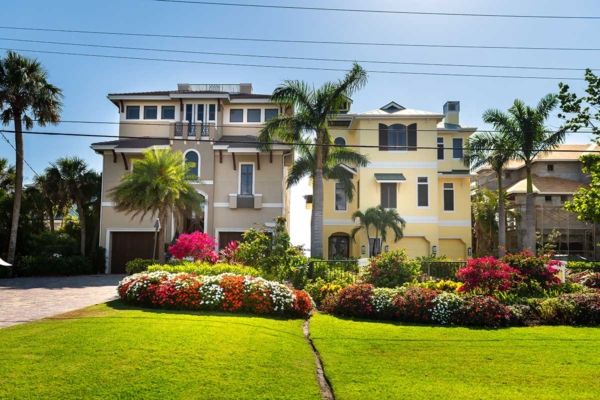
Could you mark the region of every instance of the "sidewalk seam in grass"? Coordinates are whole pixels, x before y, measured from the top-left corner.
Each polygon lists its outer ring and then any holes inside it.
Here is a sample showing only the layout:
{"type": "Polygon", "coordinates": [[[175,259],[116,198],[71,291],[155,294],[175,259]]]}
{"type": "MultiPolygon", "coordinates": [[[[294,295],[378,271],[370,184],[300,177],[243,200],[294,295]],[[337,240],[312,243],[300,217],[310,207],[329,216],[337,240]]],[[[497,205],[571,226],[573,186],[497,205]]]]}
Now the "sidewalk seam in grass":
{"type": "Polygon", "coordinates": [[[306,339],[310,347],[314,357],[316,365],[316,370],[317,380],[320,387],[321,394],[322,400],[334,400],[335,398],[331,384],[326,376],[320,356],[312,341],[310,337],[310,316],[303,324],[303,332],[306,339]]]}

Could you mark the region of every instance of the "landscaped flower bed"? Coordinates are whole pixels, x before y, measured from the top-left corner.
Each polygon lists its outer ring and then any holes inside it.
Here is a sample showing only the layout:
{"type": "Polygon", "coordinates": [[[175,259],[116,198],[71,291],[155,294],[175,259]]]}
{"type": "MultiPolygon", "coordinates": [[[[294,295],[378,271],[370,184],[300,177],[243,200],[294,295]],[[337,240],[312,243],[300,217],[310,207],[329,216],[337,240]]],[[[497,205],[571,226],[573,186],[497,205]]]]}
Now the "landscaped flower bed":
{"type": "Polygon", "coordinates": [[[183,310],[241,312],[302,317],[307,316],[313,307],[312,298],[304,291],[296,290],[280,283],[249,276],[229,274],[223,274],[215,276],[201,276],[185,273],[172,274],[167,272],[156,272],[135,274],[127,277],[120,282],[117,289],[120,297],[123,301],[144,307],[183,310]]]}

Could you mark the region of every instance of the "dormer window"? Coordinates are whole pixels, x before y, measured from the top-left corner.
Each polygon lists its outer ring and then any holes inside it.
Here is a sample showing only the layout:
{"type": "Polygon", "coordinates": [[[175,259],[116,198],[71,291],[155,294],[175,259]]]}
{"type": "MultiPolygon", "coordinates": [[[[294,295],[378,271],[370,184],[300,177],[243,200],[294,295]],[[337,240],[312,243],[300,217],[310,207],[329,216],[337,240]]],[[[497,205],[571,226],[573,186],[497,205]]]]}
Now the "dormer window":
{"type": "Polygon", "coordinates": [[[382,107],[381,106],[381,110],[389,113],[394,113],[402,110],[405,109],[404,107],[394,102],[391,102],[386,105],[382,107]]]}

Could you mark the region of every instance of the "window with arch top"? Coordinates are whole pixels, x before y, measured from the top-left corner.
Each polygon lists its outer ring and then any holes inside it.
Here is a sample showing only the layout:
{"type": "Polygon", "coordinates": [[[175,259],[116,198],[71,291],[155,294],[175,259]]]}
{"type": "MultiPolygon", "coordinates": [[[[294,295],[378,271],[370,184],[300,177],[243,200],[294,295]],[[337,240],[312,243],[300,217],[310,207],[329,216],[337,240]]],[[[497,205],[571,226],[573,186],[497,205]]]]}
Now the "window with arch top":
{"type": "Polygon", "coordinates": [[[197,177],[199,177],[199,155],[196,151],[192,150],[190,150],[185,154],[185,158],[186,162],[194,163],[194,166],[189,169],[188,174],[197,177]]]}
{"type": "Polygon", "coordinates": [[[346,141],[345,139],[341,137],[337,137],[336,139],[335,137],[334,144],[335,146],[339,146],[341,147],[346,146],[346,141]]]}

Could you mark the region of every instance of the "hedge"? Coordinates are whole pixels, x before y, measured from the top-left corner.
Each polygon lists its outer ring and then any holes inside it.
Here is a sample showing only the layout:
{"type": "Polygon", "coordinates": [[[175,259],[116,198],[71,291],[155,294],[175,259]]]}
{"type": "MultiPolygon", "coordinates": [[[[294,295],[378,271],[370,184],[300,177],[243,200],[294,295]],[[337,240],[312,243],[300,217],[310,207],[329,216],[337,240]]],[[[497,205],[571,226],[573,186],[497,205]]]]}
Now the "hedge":
{"type": "Polygon", "coordinates": [[[46,257],[24,256],[19,258],[15,268],[15,274],[20,277],[43,276],[57,276],[80,275],[87,275],[92,273],[93,268],[91,260],[83,256],[57,257],[46,257]]]}
{"type": "Polygon", "coordinates": [[[167,264],[163,265],[157,264],[151,265],[147,268],[148,272],[152,272],[163,271],[171,273],[192,273],[198,275],[210,276],[219,275],[224,273],[228,273],[258,277],[263,277],[262,272],[254,268],[241,265],[219,264],[200,263],[192,262],[179,262],[173,265],[167,264]]]}

